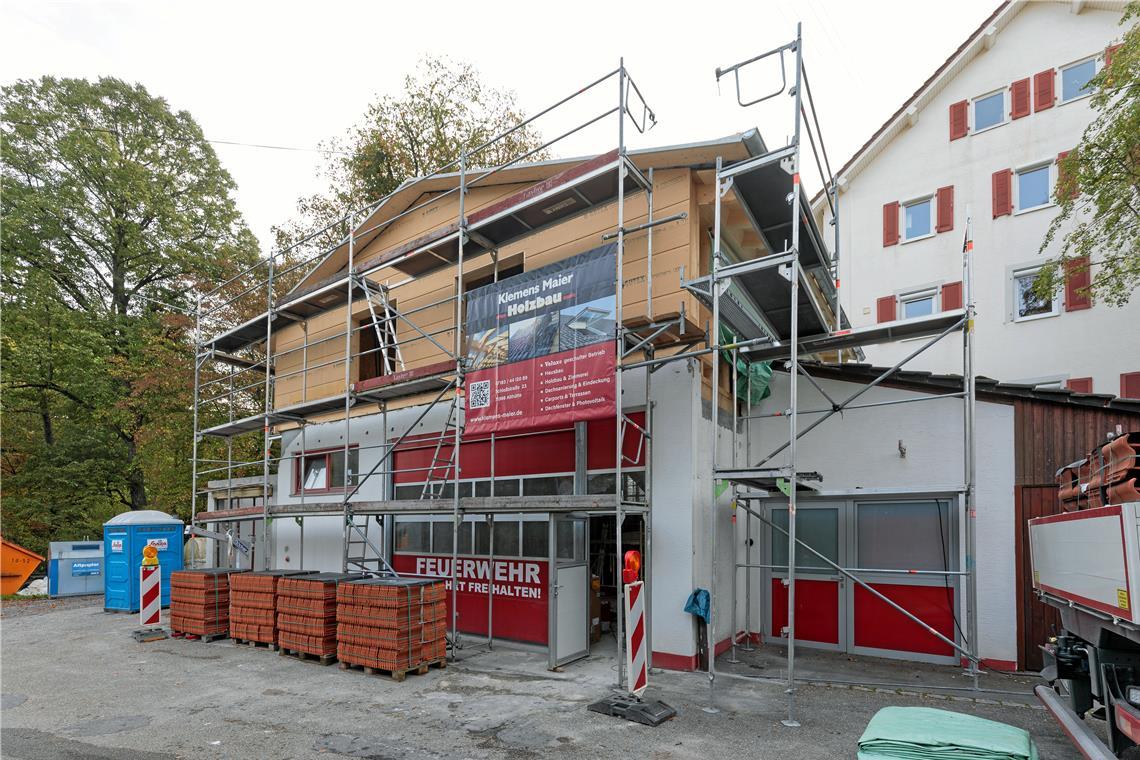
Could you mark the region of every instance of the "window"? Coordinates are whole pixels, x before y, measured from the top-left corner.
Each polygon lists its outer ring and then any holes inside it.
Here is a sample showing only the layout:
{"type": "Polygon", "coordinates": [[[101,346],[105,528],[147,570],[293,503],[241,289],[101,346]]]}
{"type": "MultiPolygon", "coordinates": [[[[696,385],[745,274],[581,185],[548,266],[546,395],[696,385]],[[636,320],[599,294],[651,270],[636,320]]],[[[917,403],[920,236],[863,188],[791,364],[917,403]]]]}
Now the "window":
{"type": "MultiPolygon", "coordinates": [[[[399,354],[397,345],[396,320],[394,314],[386,318],[379,306],[375,306],[377,321],[373,322],[371,316],[359,322],[359,361],[358,380],[362,381],[383,376],[398,369],[397,363],[399,354]]],[[[395,310],[395,301],[391,305],[395,310]]]]}
{"type": "Polygon", "coordinates": [[[303,456],[295,457],[294,493],[320,493],[345,490],[346,479],[351,486],[355,483],[355,477],[358,472],[358,449],[354,447],[349,449],[348,469],[347,474],[344,464],[344,449],[340,448],[317,452],[308,453],[303,456]]]}
{"type": "Polygon", "coordinates": [[[952,570],[955,566],[955,554],[952,539],[949,503],[942,501],[917,501],[911,502],[861,503],[856,505],[857,543],[858,566],[870,569],[909,570],[952,570]]]}
{"type": "Polygon", "coordinates": [[[1096,62],[1094,57],[1083,61],[1075,63],[1061,69],[1061,99],[1063,103],[1091,94],[1091,90],[1087,85],[1096,73],[1096,62]]]}
{"type": "Polygon", "coordinates": [[[430,523],[426,521],[416,521],[414,522],[397,522],[395,528],[396,551],[405,552],[430,552],[430,523]]]}
{"type": "MultiPolygon", "coordinates": [[[[802,508],[797,511],[797,535],[800,540],[834,562],[838,562],[838,510],[833,508],[802,508]]],[[[819,572],[830,573],[832,568],[815,555],[807,551],[803,545],[797,545],[795,556],[797,572],[819,572]]],[[[787,548],[788,539],[785,533],[772,529],[771,534],[771,550],[772,564],[786,568],[788,555],[787,548]]],[[[788,529],[788,510],[775,508],[771,511],[772,523],[784,531],[788,529]]]]}
{"type": "Polygon", "coordinates": [[[1003,90],[995,93],[977,98],[973,102],[974,111],[973,132],[979,132],[997,126],[1005,122],[1005,92],[1003,90]]]}
{"type": "Polygon", "coordinates": [[[933,235],[932,214],[932,199],[928,197],[921,200],[904,205],[905,229],[904,227],[904,242],[926,237],[933,235]]]}
{"type": "Polygon", "coordinates": [[[901,308],[901,318],[906,319],[931,315],[936,311],[935,306],[936,290],[929,289],[913,293],[901,295],[899,301],[901,308]]]}
{"type": "Polygon", "coordinates": [[[1017,171],[1016,211],[1021,212],[1036,209],[1050,205],[1051,171],[1050,164],[1017,171]]]}
{"type": "Polygon", "coordinates": [[[1040,297],[1032,288],[1040,267],[1033,267],[1015,271],[1012,276],[1013,321],[1024,321],[1059,314],[1059,304],[1052,296],[1045,298],[1040,297]]]}

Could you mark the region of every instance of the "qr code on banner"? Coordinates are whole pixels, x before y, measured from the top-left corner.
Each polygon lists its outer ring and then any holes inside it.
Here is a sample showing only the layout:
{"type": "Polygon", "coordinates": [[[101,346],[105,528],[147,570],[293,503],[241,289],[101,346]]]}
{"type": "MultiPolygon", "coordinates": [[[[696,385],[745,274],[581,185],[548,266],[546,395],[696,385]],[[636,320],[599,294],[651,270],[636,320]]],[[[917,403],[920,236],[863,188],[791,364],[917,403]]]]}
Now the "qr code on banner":
{"type": "Polygon", "coordinates": [[[482,381],[472,382],[469,386],[469,406],[473,409],[481,409],[489,407],[491,402],[490,380],[484,380],[482,381]]]}

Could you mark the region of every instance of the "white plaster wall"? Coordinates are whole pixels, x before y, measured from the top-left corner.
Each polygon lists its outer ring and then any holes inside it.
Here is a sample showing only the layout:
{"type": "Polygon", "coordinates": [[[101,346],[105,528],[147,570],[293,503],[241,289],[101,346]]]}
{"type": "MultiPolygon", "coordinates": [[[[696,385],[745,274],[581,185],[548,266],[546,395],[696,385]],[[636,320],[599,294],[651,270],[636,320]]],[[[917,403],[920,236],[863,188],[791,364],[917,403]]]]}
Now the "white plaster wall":
{"type": "Polygon", "coordinates": [[[699,396],[691,362],[676,362],[664,366],[652,376],[654,401],[652,461],[653,483],[652,500],[650,631],[652,651],[690,657],[696,654],[695,625],[693,617],[682,610],[694,586],[695,544],[694,481],[697,477],[697,447],[693,445],[699,407],[699,396]]]}
{"type": "MultiPolygon", "coordinates": [[[[825,490],[920,488],[936,491],[957,491],[963,482],[963,403],[956,398],[848,411],[833,417],[800,439],[797,454],[798,468],[820,472],[825,490]],[[906,447],[906,458],[900,457],[898,446],[900,439],[906,447]]],[[[977,543],[980,656],[991,659],[1016,661],[1015,529],[1013,506],[1014,482],[1014,410],[1012,405],[978,402],[976,407],[977,475],[977,543]]],[[[789,438],[786,418],[754,421],[751,431],[753,459],[758,461],[789,438]]],[[[779,411],[788,406],[788,375],[780,372],[773,374],[772,395],[762,403],[756,413],[779,411]]],[[[859,404],[926,395],[897,389],[877,387],[861,396],[859,404]]],[[[865,385],[819,379],[826,393],[839,402],[865,385]]],[[[798,388],[800,408],[818,408],[830,404],[803,379],[798,388]]],[[[752,630],[759,630],[760,618],[754,596],[752,630]]],[[[773,465],[787,464],[786,452],[771,460],[773,465]]],[[[801,429],[819,416],[801,415],[801,429]]],[[[754,595],[760,584],[753,582],[754,595]]]]}
{"type": "MultiPolygon", "coordinates": [[[[1093,114],[1087,98],[1060,104],[1060,71],[1056,81],[1058,100],[1054,107],[1014,121],[1008,118],[1004,125],[950,142],[948,127],[949,104],[982,95],[1051,67],[1056,68],[1103,51],[1109,43],[1120,38],[1119,13],[1087,8],[1077,15],[1070,12],[1070,4],[1030,2],[997,37],[992,48],[976,57],[918,114],[917,123],[900,133],[840,194],[842,305],[855,326],[874,324],[876,298],[961,280],[961,250],[968,207],[973,218],[975,301],[977,305],[976,361],[978,373],[1006,382],[1038,382],[1092,376],[1094,392],[1119,394],[1121,373],[1140,370],[1140,331],[1131,328],[1140,321],[1140,297],[1122,309],[1095,303],[1091,309],[1016,324],[1009,318],[1012,302],[1008,268],[1044,261],[1038,246],[1057,211],[1054,206],[993,220],[991,177],[994,171],[1050,160],[1077,145],[1093,114]],[[955,229],[923,240],[886,247],[882,245],[882,209],[885,202],[910,200],[951,184],[955,187],[955,229]]],[[[914,368],[942,372],[961,371],[960,341],[950,341],[932,348],[913,363],[914,368]]],[[[911,341],[865,349],[869,360],[888,367],[919,346],[911,341]]]]}

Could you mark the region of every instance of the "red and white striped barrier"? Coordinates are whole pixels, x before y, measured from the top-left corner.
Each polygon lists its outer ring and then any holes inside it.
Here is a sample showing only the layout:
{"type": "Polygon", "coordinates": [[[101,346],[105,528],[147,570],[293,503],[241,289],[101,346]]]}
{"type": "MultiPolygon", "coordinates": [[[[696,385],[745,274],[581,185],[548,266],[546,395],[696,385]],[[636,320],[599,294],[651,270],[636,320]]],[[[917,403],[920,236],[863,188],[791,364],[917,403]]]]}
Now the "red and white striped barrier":
{"type": "Polygon", "coordinates": [[[642,581],[636,581],[625,585],[625,625],[627,689],[630,693],[640,697],[648,685],[647,656],[647,642],[645,632],[645,608],[642,581]]]}
{"type": "Polygon", "coordinates": [[[140,624],[146,626],[157,626],[161,624],[161,571],[158,565],[140,567],[140,624]]]}

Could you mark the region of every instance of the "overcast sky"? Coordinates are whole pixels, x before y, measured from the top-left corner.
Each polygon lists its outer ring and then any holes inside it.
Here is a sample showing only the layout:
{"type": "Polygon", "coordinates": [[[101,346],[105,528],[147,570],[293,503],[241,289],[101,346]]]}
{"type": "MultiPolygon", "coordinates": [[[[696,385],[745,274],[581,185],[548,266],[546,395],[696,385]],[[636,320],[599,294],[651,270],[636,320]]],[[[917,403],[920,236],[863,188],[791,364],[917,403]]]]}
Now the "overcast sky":
{"type": "MultiPolygon", "coordinates": [[[[635,3],[629,2],[495,3],[291,2],[216,2],[0,0],[0,81],[50,75],[95,78],[103,74],[141,83],[176,109],[188,109],[211,139],[307,149],[292,151],[218,144],[217,153],[238,184],[238,203],[253,231],[266,244],[270,227],[292,217],[297,197],[323,188],[316,174],[322,156],[312,150],[323,140],[343,133],[379,94],[395,93],[420,56],[443,54],[475,64],[488,84],[513,90],[524,112],[537,111],[616,67],[620,55],[658,117],[658,127],[629,141],[632,147],[692,142],[759,127],[770,147],[785,143],[791,110],[785,97],[747,110],[736,105],[731,77],[717,85],[713,71],[793,39],[797,20],[803,24],[805,60],[832,163],[836,170],[870,135],[996,7],[998,0],[961,0],[952,4],[907,0],[773,0],[765,2],[635,3]]],[[[616,102],[616,85],[539,126],[549,138],[616,102]]],[[[616,146],[616,123],[608,119],[555,150],[561,156],[603,152],[616,146]]],[[[779,70],[753,68],[745,82],[747,96],[778,87],[779,70]]]]}

